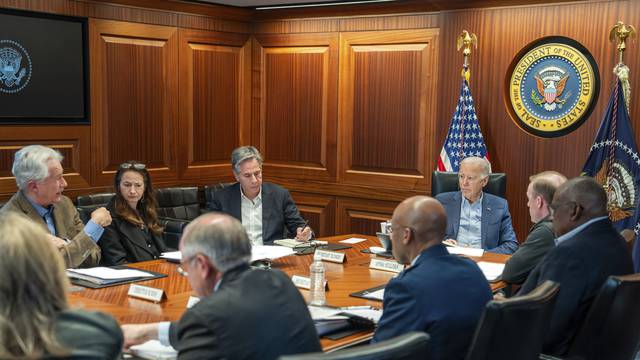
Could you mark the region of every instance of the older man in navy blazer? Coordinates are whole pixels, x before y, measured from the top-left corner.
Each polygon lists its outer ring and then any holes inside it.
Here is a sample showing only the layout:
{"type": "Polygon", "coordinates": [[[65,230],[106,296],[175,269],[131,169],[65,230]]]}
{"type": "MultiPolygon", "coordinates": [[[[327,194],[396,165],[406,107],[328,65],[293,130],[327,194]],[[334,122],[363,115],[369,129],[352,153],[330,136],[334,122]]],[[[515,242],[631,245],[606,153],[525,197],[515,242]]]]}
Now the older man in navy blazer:
{"type": "Polygon", "coordinates": [[[474,333],[477,323],[486,303],[491,299],[491,291],[486,279],[476,264],[471,259],[449,254],[443,243],[447,218],[444,209],[435,199],[424,196],[415,196],[404,201],[395,209],[392,219],[392,231],[391,238],[394,257],[401,263],[412,265],[388,283],[385,290],[383,307],[384,311],[374,336],[373,342],[383,341],[410,331],[424,331],[431,336],[427,359],[463,359],[474,333]]]}
{"type": "Polygon", "coordinates": [[[487,160],[477,157],[468,157],[461,162],[459,172],[459,181],[460,191],[439,194],[435,197],[445,208],[448,221],[446,233],[446,244],[480,248],[496,253],[511,254],[517,250],[518,244],[513,228],[507,201],[502,198],[483,192],[483,187],[487,184],[490,171],[490,165],[487,160]]]}

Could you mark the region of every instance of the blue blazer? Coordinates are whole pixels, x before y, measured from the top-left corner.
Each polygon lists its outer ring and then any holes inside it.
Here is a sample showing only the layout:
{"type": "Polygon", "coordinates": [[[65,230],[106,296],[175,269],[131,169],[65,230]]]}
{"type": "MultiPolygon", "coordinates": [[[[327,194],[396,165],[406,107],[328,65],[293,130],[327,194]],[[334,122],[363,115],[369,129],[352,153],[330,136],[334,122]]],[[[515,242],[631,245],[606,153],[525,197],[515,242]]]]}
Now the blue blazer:
{"type": "MultiPolygon", "coordinates": [[[[507,201],[500,197],[489,194],[485,192],[482,199],[481,245],[483,249],[496,253],[511,254],[517,250],[518,244],[513,228],[507,201]]],[[[460,222],[460,212],[462,200],[462,194],[460,191],[437,194],[436,199],[444,206],[447,217],[447,227],[445,239],[457,239],[460,222]]]]}
{"type": "Polygon", "coordinates": [[[427,359],[463,359],[472,340],[477,323],[486,304],[493,297],[488,283],[482,272],[472,260],[458,256],[449,254],[444,245],[438,244],[423,251],[414,264],[389,282],[385,288],[383,308],[384,312],[374,335],[373,342],[383,341],[411,331],[423,331],[431,336],[427,359]]]}
{"type": "MultiPolygon", "coordinates": [[[[298,227],[302,227],[305,223],[291,197],[289,191],[278,185],[270,183],[263,182],[262,187],[262,238],[265,245],[272,244],[274,240],[282,239],[285,235],[284,234],[285,227],[291,237],[295,236],[298,227]]],[[[210,210],[227,213],[242,222],[240,184],[236,183],[213,193],[210,210]]]]}

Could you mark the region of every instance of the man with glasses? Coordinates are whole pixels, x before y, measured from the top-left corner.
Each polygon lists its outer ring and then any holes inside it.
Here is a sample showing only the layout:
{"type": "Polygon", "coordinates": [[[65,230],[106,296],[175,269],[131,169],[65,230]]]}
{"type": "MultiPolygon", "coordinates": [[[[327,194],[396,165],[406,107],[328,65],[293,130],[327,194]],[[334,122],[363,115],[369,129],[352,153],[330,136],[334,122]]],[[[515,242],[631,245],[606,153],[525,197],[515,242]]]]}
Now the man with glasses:
{"type": "Polygon", "coordinates": [[[391,237],[393,256],[402,264],[411,265],[388,283],[385,288],[383,304],[384,311],[374,336],[373,342],[386,340],[411,331],[424,331],[430,335],[429,353],[424,357],[431,359],[463,359],[474,334],[475,328],[486,303],[491,299],[491,290],[483,274],[476,264],[470,259],[449,254],[443,242],[447,220],[443,206],[435,199],[424,196],[415,196],[405,200],[393,212],[391,237]]]}
{"type": "Polygon", "coordinates": [[[568,180],[560,173],[553,171],[545,171],[530,177],[530,182],[526,192],[527,200],[527,206],[529,210],[530,218],[533,224],[525,241],[511,257],[507,262],[501,277],[505,281],[512,284],[522,284],[526,279],[530,272],[555,245],[554,241],[555,239],[551,217],[551,210],[549,206],[558,187],[568,180]]]}
{"type": "Polygon", "coordinates": [[[210,210],[226,213],[241,221],[244,226],[253,245],[272,244],[274,240],[283,239],[285,227],[290,237],[294,237],[298,240],[305,241],[310,239],[312,235],[311,229],[302,218],[288,191],[278,185],[262,181],[262,168],[263,160],[258,150],[252,146],[243,146],[233,150],[231,157],[232,170],[237,183],[217,191],[212,194],[210,210]]]}
{"type": "Polygon", "coordinates": [[[63,175],[63,170],[61,164],[63,157],[60,153],[53,149],[39,145],[29,145],[16,152],[12,169],[19,190],[2,208],[2,212],[15,212],[25,215],[48,231],[50,239],[61,253],[68,268],[97,266],[101,257],[101,252],[97,244],[104,230],[112,221],[110,214],[104,207],[100,207],[91,214],[91,220],[84,226],[75,207],[69,198],[61,194],[67,185],[63,175]]]}
{"type": "Polygon", "coordinates": [[[241,223],[230,216],[218,213],[208,213],[197,218],[187,226],[180,243],[182,261],[178,271],[185,276],[200,299],[198,303],[186,311],[179,321],[172,323],[122,325],[126,347],[155,339],[166,345],[171,345],[178,350],[178,359],[277,359],[280,355],[321,351],[317,334],[304,300],[289,278],[278,270],[250,269],[251,244],[241,223]]]}
{"type": "Polygon", "coordinates": [[[557,237],[555,246],[533,270],[521,288],[519,295],[527,294],[546,280],[551,280],[560,284],[560,290],[554,309],[549,331],[543,346],[543,352],[552,355],[565,355],[570,341],[582,322],[592,301],[607,278],[611,275],[625,275],[633,272],[631,257],[624,241],[612,225],[607,213],[607,196],[602,186],[591,177],[577,177],[561,185],[555,193],[551,206],[553,214],[553,228],[557,237]]]}
{"type": "Polygon", "coordinates": [[[519,246],[513,229],[507,201],[500,197],[485,193],[481,190],[487,184],[490,171],[490,165],[487,160],[479,157],[467,157],[461,162],[459,170],[459,183],[460,191],[439,194],[435,197],[445,208],[448,220],[445,244],[478,248],[497,253],[512,254],[519,246]]]}

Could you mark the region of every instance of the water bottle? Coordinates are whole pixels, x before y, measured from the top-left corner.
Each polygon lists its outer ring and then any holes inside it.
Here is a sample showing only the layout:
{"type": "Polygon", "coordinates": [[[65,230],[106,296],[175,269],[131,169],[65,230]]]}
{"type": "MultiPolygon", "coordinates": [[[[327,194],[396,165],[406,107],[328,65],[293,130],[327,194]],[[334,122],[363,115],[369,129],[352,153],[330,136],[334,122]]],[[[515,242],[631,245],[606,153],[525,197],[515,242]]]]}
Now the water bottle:
{"type": "Polygon", "coordinates": [[[320,255],[316,253],[314,255],[314,259],[310,267],[310,305],[315,305],[320,306],[325,305],[326,301],[325,292],[325,270],[320,255]]]}

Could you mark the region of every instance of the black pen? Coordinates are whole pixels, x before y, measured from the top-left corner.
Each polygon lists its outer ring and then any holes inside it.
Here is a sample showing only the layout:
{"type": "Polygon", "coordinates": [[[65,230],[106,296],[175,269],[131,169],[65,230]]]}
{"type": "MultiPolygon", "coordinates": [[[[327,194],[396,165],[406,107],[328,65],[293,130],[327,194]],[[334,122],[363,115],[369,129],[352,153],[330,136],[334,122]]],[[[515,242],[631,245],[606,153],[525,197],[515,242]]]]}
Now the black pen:
{"type": "MultiPolygon", "coordinates": [[[[301,233],[305,231],[303,230],[307,227],[308,223],[308,219],[306,219],[302,227],[301,233]]],[[[304,241],[308,241],[310,240],[306,240],[304,241]]]]}

